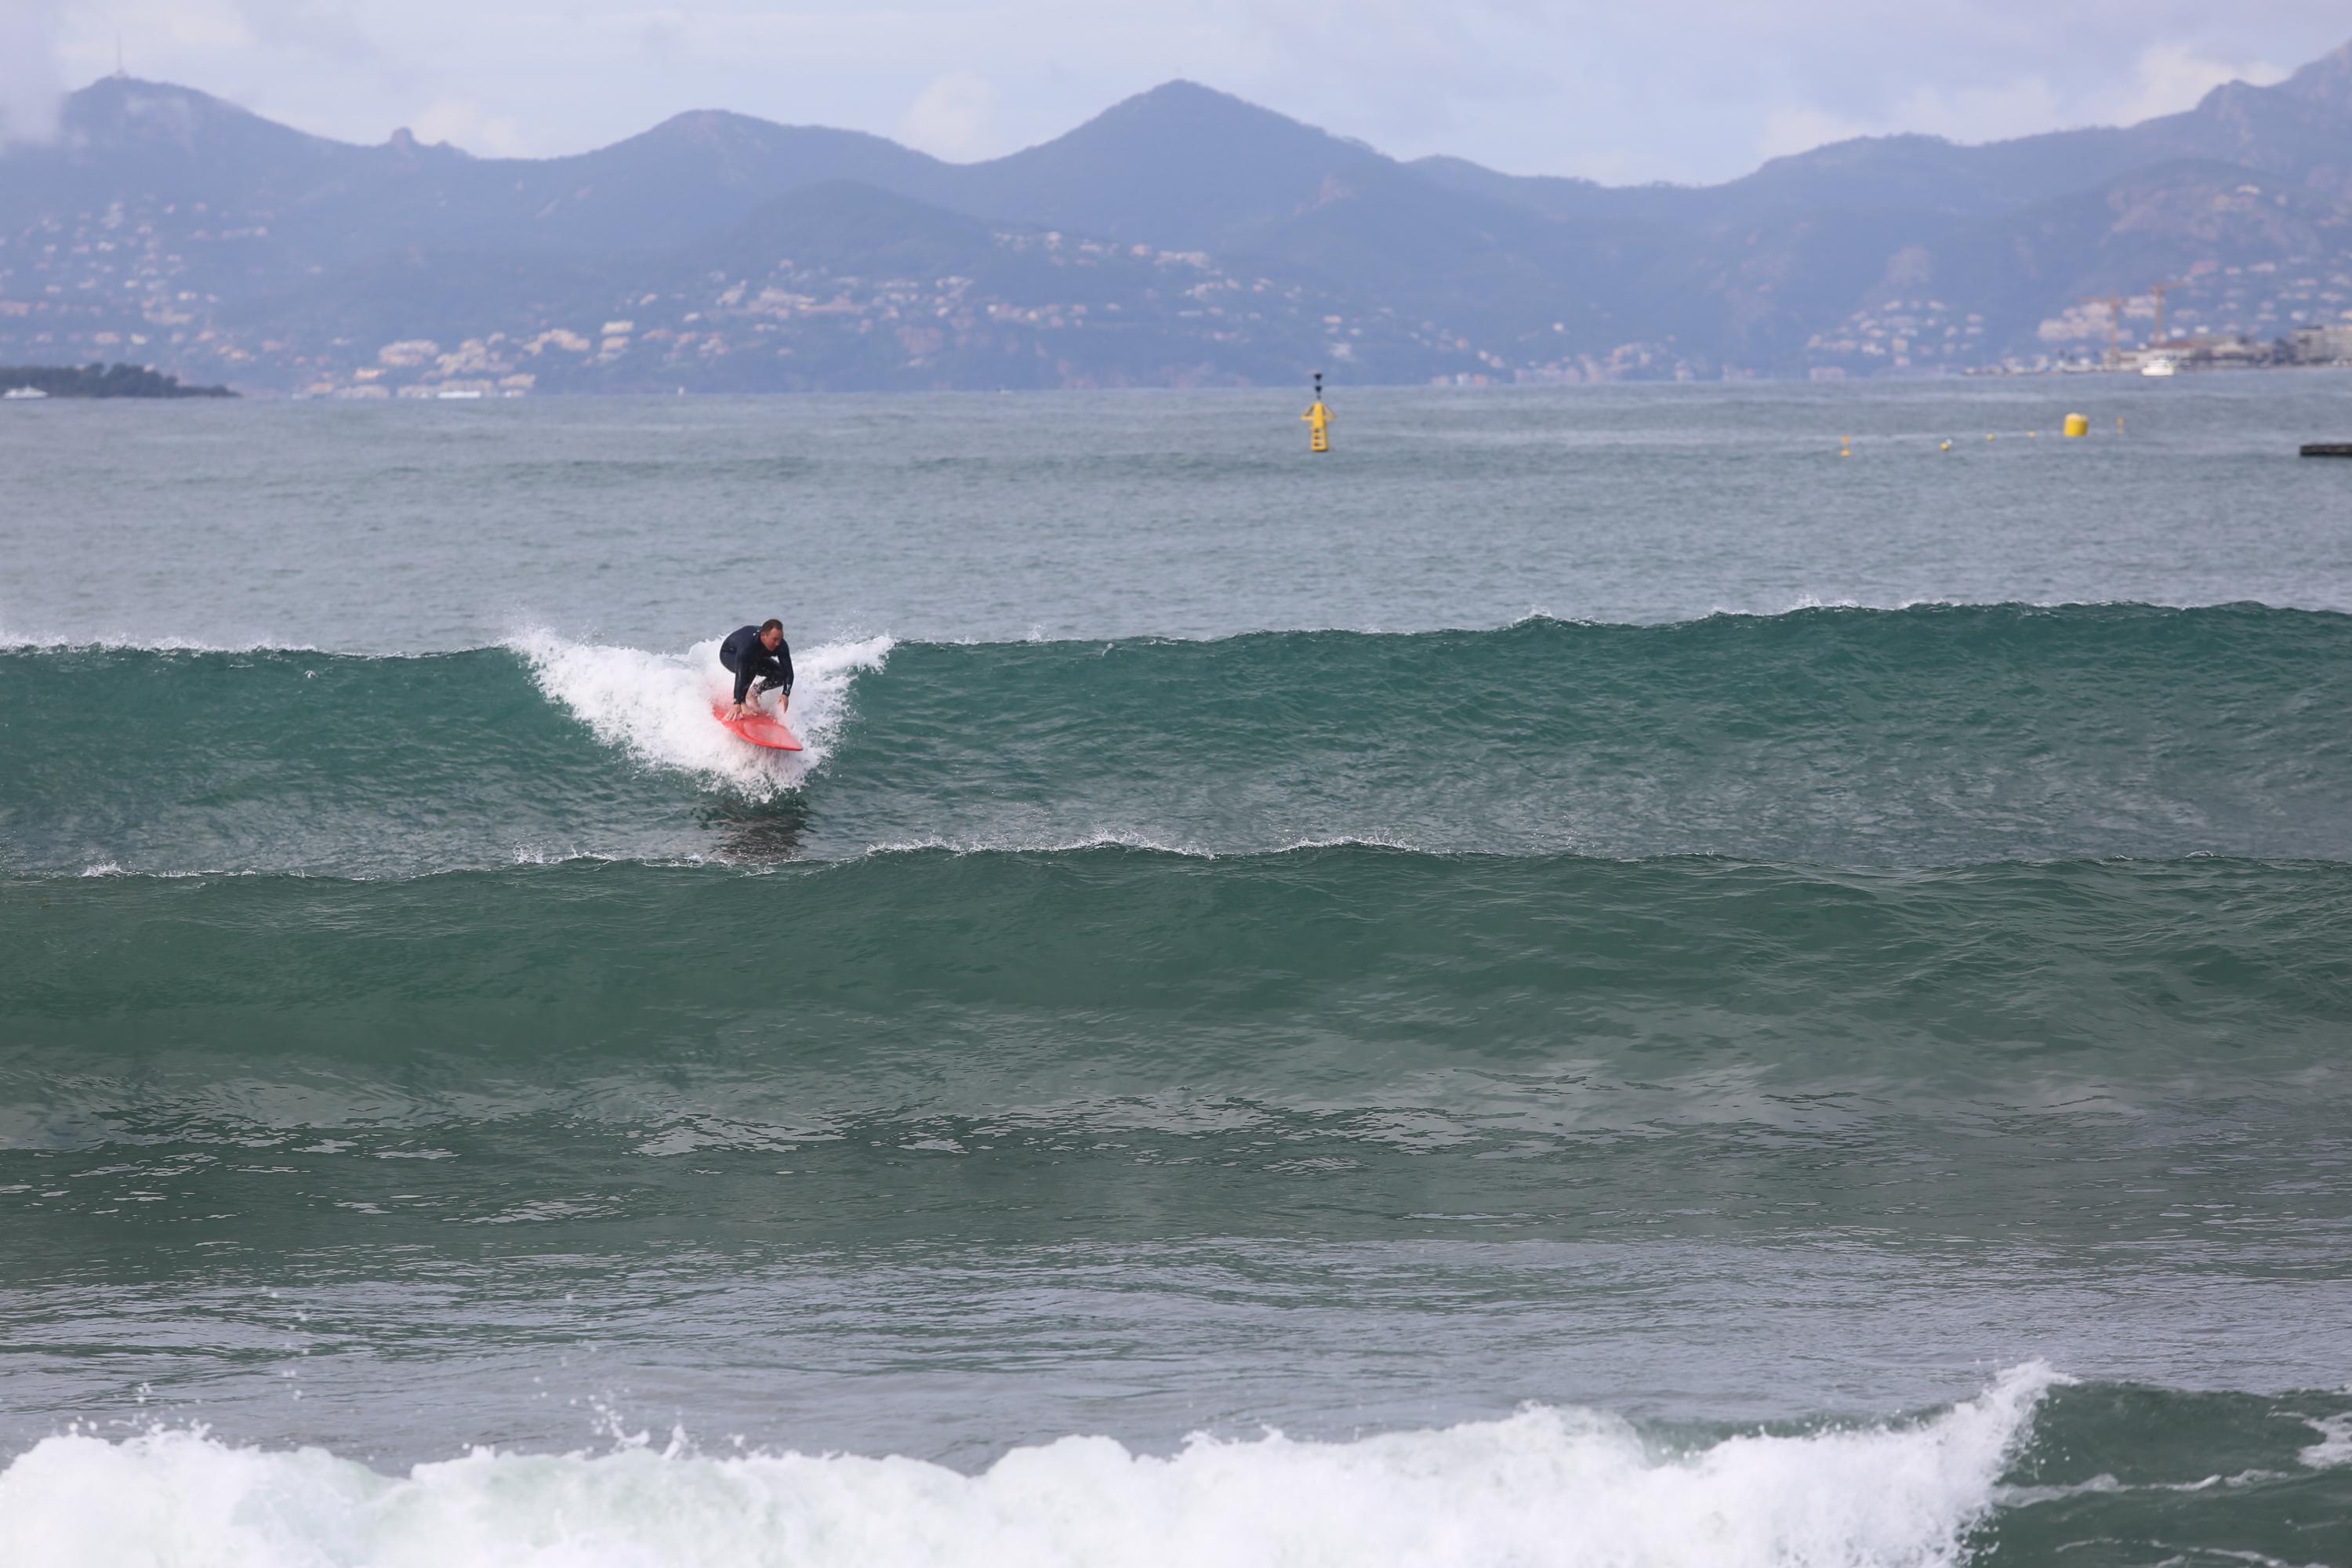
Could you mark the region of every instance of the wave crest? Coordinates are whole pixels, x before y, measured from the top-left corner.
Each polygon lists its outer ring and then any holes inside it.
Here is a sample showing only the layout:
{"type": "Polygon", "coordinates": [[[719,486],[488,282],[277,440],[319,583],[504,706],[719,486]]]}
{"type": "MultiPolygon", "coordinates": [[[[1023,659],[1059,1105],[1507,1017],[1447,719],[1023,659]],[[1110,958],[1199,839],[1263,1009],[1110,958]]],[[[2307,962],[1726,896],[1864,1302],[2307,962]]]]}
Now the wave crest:
{"type": "Polygon", "coordinates": [[[389,1478],[316,1448],[289,1453],[231,1446],[194,1431],[160,1431],[117,1444],[84,1435],[47,1437],[0,1473],[0,1531],[52,1568],[160,1560],[275,1564],[684,1564],[883,1568],[897,1564],[1276,1565],[1685,1565],[1694,1568],[1919,1568],[1958,1562],[1966,1531],[1993,1506],[1999,1479],[2044,1392],[2063,1379],[2038,1362],[2005,1372],[1980,1395],[1919,1424],[1732,1437],[1688,1452],[1664,1447],[1602,1412],[1534,1407],[1507,1419],[1339,1442],[1195,1437],[1171,1458],[1136,1454],[1109,1437],[1073,1437],[1012,1451],[975,1476],[910,1458],[788,1453],[716,1458],[638,1445],[604,1455],[514,1456],[482,1450],[389,1478]]]}
{"type": "Polygon", "coordinates": [[[789,721],[804,743],[803,752],[785,754],[751,747],[710,721],[710,705],[730,694],[731,680],[719,660],[719,638],[696,644],[682,654],[663,654],[632,647],[567,640],[541,628],[512,638],[508,646],[525,659],[540,689],[589,726],[598,738],[655,765],[678,769],[726,784],[756,800],[798,784],[824,762],[847,714],[850,684],[856,673],[880,669],[894,643],[887,635],[855,642],[826,644],[794,653],[795,679],[789,721]]]}

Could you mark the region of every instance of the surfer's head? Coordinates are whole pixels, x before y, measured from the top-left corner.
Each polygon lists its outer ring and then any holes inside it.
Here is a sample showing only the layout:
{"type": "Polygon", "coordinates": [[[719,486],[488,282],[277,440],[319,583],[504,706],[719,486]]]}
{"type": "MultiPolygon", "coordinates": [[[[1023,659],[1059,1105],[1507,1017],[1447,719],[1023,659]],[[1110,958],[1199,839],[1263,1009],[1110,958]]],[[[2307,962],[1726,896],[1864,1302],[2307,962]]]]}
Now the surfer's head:
{"type": "Polygon", "coordinates": [[[783,633],[780,619],[769,618],[760,628],[759,638],[763,647],[771,652],[775,651],[783,641],[783,633]]]}

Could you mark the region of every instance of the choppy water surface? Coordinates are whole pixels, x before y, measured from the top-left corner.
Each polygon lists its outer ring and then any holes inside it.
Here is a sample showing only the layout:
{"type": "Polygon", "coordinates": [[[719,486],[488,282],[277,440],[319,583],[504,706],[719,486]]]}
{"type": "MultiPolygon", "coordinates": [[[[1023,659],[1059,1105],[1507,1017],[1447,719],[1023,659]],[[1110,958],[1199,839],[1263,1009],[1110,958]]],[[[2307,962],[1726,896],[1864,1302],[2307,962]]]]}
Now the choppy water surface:
{"type": "Polygon", "coordinates": [[[1490,1563],[1779,1564],[2352,1563],[2352,470],[2285,455],[2352,426],[2352,377],[1349,397],[1335,455],[1309,463],[1286,401],[1248,395],[552,403],[492,407],[10,407],[0,425],[0,1529],[37,1563],[1490,1563]],[[802,755],[756,754],[709,722],[715,636],[775,609],[793,630],[802,755]]]}

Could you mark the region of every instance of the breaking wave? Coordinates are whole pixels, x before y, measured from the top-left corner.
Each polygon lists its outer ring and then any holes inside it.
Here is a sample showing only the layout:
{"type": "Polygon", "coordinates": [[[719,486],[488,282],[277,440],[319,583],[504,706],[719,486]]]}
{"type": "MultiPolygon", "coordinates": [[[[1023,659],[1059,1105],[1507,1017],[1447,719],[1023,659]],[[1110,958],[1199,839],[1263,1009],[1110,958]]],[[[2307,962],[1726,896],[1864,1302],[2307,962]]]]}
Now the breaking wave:
{"type": "Polygon", "coordinates": [[[13,766],[0,776],[0,853],[16,871],[286,871],[376,878],[581,857],[655,860],[852,858],[881,845],[1033,847],[1109,842],[1224,855],[1338,841],[1408,845],[1425,851],[1645,857],[1691,853],[1840,865],[1937,865],[2095,856],[2352,859],[2351,616],[2250,606],[1919,606],[1899,611],[1825,609],[1644,627],[1531,621],[1484,633],[1263,633],[1215,642],[895,644],[887,637],[804,649],[791,717],[809,746],[796,756],[757,752],[710,722],[707,703],[723,678],[709,643],[674,654],[530,634],[503,647],[386,659],[301,652],[34,647],[0,652],[0,706],[13,766]]]}
{"type": "Polygon", "coordinates": [[[1336,1442],[1195,1437],[1171,1457],[1134,1453],[1108,1437],[1074,1437],[1012,1451],[975,1475],[910,1458],[781,1453],[719,1457],[638,1444],[604,1455],[519,1456],[483,1450],[388,1476],[320,1450],[272,1451],[226,1445],[197,1432],[162,1431],[120,1442],[76,1435],[46,1438],[0,1473],[0,1532],[47,1568],[106,1568],[138,1561],[219,1563],[262,1568],[339,1563],[490,1568],[709,1564],[711,1568],[953,1568],[956,1564],[1354,1568],[1381,1563],[1469,1568],[1923,1568],[1957,1563],[2054,1373],[2038,1363],[2006,1372],[1978,1397],[1916,1422],[1673,1445],[1592,1410],[1531,1408],[1507,1419],[1336,1442]]]}

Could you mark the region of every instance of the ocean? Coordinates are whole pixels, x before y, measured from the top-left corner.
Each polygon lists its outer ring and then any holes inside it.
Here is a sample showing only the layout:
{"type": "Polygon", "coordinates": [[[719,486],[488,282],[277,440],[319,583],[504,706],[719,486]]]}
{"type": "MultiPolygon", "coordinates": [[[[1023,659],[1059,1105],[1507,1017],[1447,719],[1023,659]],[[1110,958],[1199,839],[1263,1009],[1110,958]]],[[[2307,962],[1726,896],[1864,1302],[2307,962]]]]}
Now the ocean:
{"type": "Polygon", "coordinates": [[[1472,391],[1336,388],[1333,454],[1311,458],[1288,392],[348,404],[12,404],[0,431],[0,1563],[47,1568],[980,1564],[1900,1566],[2352,1563],[2352,464],[2297,460],[2296,443],[2352,436],[2352,375],[1472,391]],[[802,754],[755,752],[709,722],[719,637],[772,613],[793,640],[802,754]]]}

